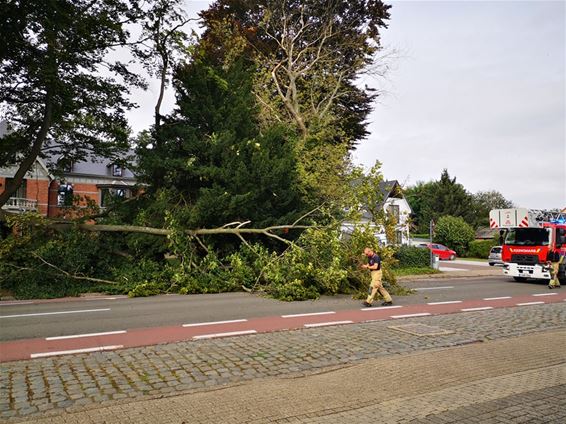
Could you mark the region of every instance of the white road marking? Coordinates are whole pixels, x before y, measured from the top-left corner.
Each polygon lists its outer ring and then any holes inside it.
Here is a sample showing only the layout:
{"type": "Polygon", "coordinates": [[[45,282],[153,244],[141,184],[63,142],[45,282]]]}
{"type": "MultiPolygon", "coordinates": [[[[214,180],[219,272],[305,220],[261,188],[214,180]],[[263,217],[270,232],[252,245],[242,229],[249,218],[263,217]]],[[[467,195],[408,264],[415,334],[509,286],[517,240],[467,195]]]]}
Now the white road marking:
{"type": "Polygon", "coordinates": [[[396,318],[394,319],[401,318],[420,317],[426,316],[430,316],[432,314],[428,313],[415,313],[415,314],[397,315],[392,315],[391,318],[396,318]]]}
{"type": "Polygon", "coordinates": [[[429,290],[446,289],[451,289],[455,287],[453,286],[443,286],[441,287],[431,287],[415,288],[414,290],[420,291],[425,290],[429,290]]]}
{"type": "Polygon", "coordinates": [[[104,346],[89,348],[78,349],[62,351],[58,351],[37,353],[31,354],[30,357],[31,359],[43,357],[62,355],[69,354],[84,353],[104,351],[118,349],[123,348],[123,345],[111,345],[107,346],[104,346]]]}
{"type": "Polygon", "coordinates": [[[209,322],[204,322],[198,323],[184,324],[181,326],[186,327],[193,327],[210,325],[227,324],[232,323],[247,322],[247,319],[238,319],[234,320],[219,321],[209,322]]]}
{"type": "Polygon", "coordinates": [[[114,297],[101,297],[97,298],[84,298],[83,300],[91,301],[100,300],[115,300],[118,298],[114,297]]]}
{"type": "Polygon", "coordinates": [[[456,304],[464,302],[460,300],[456,300],[458,301],[448,301],[434,302],[430,302],[426,304],[428,305],[437,305],[452,304],[456,304]]]}
{"type": "Polygon", "coordinates": [[[368,307],[362,308],[359,310],[363,311],[380,310],[389,309],[393,309],[402,308],[402,305],[394,305],[390,306],[386,306],[372,307],[368,307]]]}
{"type": "Polygon", "coordinates": [[[485,310],[489,310],[494,308],[490,306],[486,306],[488,307],[484,307],[466,308],[460,310],[463,312],[480,311],[485,310]]]}
{"type": "Polygon", "coordinates": [[[540,301],[536,302],[531,302],[519,303],[515,305],[517,306],[525,306],[534,305],[543,304],[546,302],[540,301]]]}
{"type": "Polygon", "coordinates": [[[119,334],[123,334],[127,332],[126,330],[120,330],[118,331],[103,332],[95,333],[89,333],[73,335],[48,337],[44,339],[48,341],[53,340],[60,340],[76,338],[91,337],[119,334]]]}
{"type": "Polygon", "coordinates": [[[539,294],[533,294],[532,296],[538,297],[543,296],[554,296],[558,294],[556,293],[543,293],[539,294]]]}
{"type": "Polygon", "coordinates": [[[52,312],[38,313],[26,314],[10,315],[0,316],[0,318],[10,318],[23,317],[40,316],[53,315],[64,314],[83,313],[96,312],[109,311],[112,309],[108,308],[104,308],[102,309],[77,310],[68,311],[52,312]]]}
{"type": "Polygon", "coordinates": [[[347,324],[351,324],[354,322],[352,321],[347,320],[345,321],[338,321],[328,322],[309,324],[305,324],[304,327],[309,328],[319,327],[336,325],[347,324]]]}
{"type": "Polygon", "coordinates": [[[0,303],[0,306],[8,306],[19,305],[23,305],[34,304],[34,302],[30,301],[25,302],[25,301],[23,302],[8,302],[0,303]]]}
{"type": "Polygon", "coordinates": [[[308,316],[314,316],[323,315],[334,314],[337,312],[333,311],[329,311],[327,312],[306,313],[300,314],[283,315],[280,317],[285,318],[303,317],[308,316]]]}
{"type": "Polygon", "coordinates": [[[506,299],[510,299],[513,297],[509,296],[501,296],[503,297],[498,297],[484,298],[483,300],[487,301],[500,300],[506,299]]]}
{"type": "Polygon", "coordinates": [[[242,330],[244,331],[239,331],[220,333],[207,334],[203,335],[194,336],[193,339],[197,340],[202,339],[206,339],[224,337],[241,335],[245,335],[254,334],[258,332],[255,330],[242,330]]]}
{"type": "Polygon", "coordinates": [[[440,271],[451,272],[470,271],[468,269],[456,268],[450,267],[446,267],[443,266],[439,267],[439,269],[440,271]]]}

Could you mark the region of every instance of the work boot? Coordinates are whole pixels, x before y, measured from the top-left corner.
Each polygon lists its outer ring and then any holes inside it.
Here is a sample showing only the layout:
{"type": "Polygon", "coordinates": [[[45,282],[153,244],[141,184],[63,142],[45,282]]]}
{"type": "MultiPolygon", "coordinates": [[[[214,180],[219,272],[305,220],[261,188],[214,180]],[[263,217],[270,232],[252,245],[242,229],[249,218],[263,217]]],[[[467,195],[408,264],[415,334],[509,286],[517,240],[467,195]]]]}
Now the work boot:
{"type": "Polygon", "coordinates": [[[372,304],[367,302],[368,301],[364,301],[363,304],[364,307],[372,307],[372,304]]]}
{"type": "Polygon", "coordinates": [[[391,301],[386,301],[381,304],[383,306],[389,306],[393,305],[393,302],[391,301]]]}

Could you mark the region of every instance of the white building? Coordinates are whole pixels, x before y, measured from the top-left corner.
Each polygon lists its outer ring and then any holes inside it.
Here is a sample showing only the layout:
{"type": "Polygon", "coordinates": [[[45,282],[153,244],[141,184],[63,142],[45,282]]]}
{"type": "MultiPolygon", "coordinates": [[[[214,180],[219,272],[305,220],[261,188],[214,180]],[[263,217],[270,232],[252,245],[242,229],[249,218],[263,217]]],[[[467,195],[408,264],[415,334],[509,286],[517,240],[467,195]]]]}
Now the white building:
{"type": "MultiPolygon", "coordinates": [[[[382,208],[386,213],[394,216],[397,223],[396,228],[396,237],[395,244],[410,244],[410,238],[409,234],[410,226],[410,217],[412,213],[412,209],[403,194],[400,186],[397,180],[385,181],[380,183],[378,189],[381,193],[382,197],[382,208]]],[[[372,222],[372,217],[370,213],[366,211],[358,222],[344,222],[342,225],[342,232],[345,234],[351,234],[356,226],[367,224],[372,222]]],[[[380,243],[387,244],[385,229],[382,227],[376,227],[375,235],[379,239],[380,243]]]]}

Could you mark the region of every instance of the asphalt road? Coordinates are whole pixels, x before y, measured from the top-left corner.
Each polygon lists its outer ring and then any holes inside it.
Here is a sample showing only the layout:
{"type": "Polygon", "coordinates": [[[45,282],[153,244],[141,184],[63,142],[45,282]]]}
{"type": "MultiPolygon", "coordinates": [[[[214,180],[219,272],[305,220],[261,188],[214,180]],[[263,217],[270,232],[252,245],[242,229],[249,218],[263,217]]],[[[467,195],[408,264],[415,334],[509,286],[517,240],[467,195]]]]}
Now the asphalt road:
{"type": "MultiPolygon", "coordinates": [[[[348,296],[324,297],[317,301],[295,302],[284,302],[245,293],[182,296],[171,295],[132,299],[121,297],[93,299],[79,299],[63,302],[23,303],[0,302],[0,341],[40,338],[166,326],[216,321],[244,319],[287,314],[299,314],[329,311],[341,311],[360,308],[360,301],[353,300],[348,296]]],[[[549,292],[543,282],[518,283],[503,276],[491,276],[486,278],[448,278],[406,282],[404,286],[415,290],[415,294],[394,298],[395,305],[409,305],[500,297],[540,294],[549,292]]]]}

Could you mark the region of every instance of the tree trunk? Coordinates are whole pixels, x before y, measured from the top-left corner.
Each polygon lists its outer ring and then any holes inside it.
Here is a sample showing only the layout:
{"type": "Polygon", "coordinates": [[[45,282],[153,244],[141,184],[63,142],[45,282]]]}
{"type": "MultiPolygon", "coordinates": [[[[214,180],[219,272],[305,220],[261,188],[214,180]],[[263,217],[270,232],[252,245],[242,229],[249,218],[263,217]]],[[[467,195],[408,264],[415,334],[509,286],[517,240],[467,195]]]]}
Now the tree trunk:
{"type": "Polygon", "coordinates": [[[44,142],[52,122],[52,117],[53,107],[51,94],[47,92],[45,110],[42,123],[40,130],[35,139],[29,154],[21,163],[11,182],[6,185],[4,192],[0,193],[0,208],[5,205],[11,196],[15,193],[22,183],[26,173],[31,169],[41,151],[44,142]]]}

